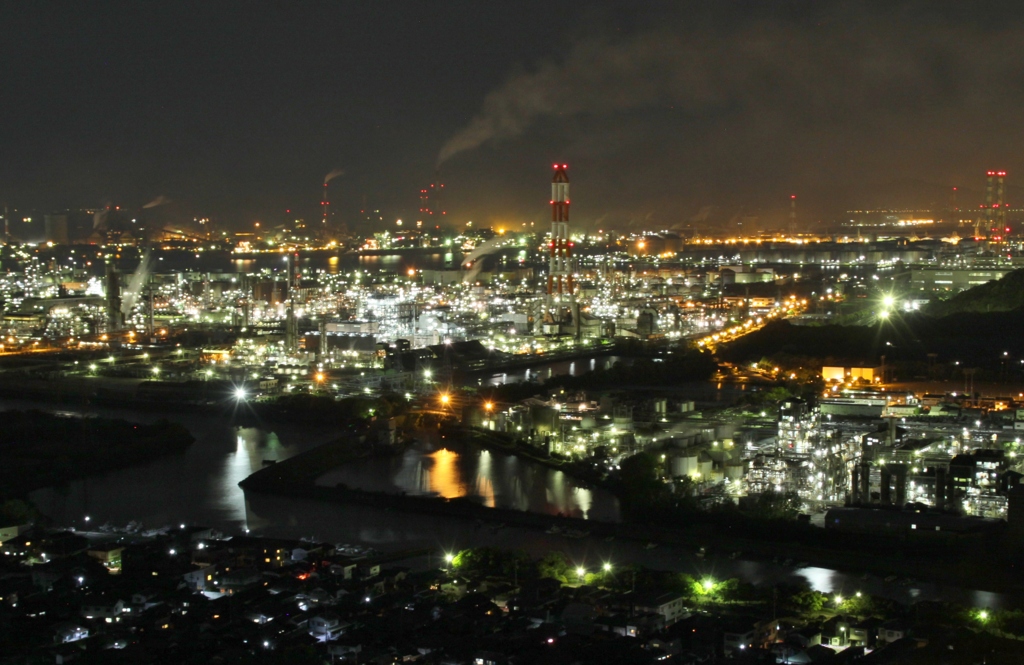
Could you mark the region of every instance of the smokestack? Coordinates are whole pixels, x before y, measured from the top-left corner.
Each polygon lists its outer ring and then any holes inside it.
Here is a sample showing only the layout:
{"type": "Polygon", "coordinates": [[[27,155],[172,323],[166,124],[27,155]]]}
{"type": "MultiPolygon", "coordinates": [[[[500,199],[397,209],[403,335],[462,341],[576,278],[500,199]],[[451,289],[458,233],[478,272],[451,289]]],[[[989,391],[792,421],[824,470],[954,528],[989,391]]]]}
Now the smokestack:
{"type": "Polygon", "coordinates": [[[793,236],[797,234],[797,199],[796,195],[790,195],[790,232],[793,236]]]}
{"type": "Polygon", "coordinates": [[[870,503],[870,480],[871,468],[869,464],[866,460],[863,460],[860,465],[860,495],[862,503],[870,503]]]}
{"type": "Polygon", "coordinates": [[[946,506],[946,497],[947,471],[945,467],[935,467],[935,483],[934,487],[935,501],[935,505],[938,510],[945,510],[946,506]]]}
{"type": "Polygon", "coordinates": [[[122,313],[120,289],[120,276],[114,264],[114,257],[109,254],[106,258],[105,273],[107,326],[108,332],[113,332],[121,329],[123,325],[121,317],[122,313]]]}
{"type": "Polygon", "coordinates": [[[860,483],[860,465],[855,463],[852,469],[851,488],[851,499],[850,503],[855,505],[860,503],[859,487],[860,483]]]}
{"type": "Polygon", "coordinates": [[[551,240],[549,246],[549,262],[548,291],[549,301],[556,295],[572,294],[573,290],[572,276],[570,264],[571,260],[572,244],[569,239],[568,225],[569,217],[569,181],[566,164],[553,164],[555,172],[552,181],[552,194],[551,198],[552,218],[551,240]]]}
{"type": "Polygon", "coordinates": [[[322,218],[321,234],[325,237],[329,228],[329,209],[330,203],[329,199],[328,184],[332,180],[345,174],[344,170],[336,169],[327,174],[324,178],[323,183],[323,188],[321,196],[322,218]]]}
{"type": "Polygon", "coordinates": [[[907,495],[906,489],[907,485],[907,466],[903,464],[898,465],[893,465],[893,472],[895,476],[895,493],[896,505],[901,509],[906,505],[907,495]]]}

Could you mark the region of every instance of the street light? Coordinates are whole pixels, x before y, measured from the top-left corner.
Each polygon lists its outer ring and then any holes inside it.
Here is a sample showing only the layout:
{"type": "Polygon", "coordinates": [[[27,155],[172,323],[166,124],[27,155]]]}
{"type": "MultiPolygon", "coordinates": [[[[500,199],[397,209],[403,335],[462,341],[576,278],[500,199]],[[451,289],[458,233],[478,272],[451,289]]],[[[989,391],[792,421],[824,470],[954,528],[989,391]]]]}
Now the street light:
{"type": "Polygon", "coordinates": [[[580,566],[576,568],[576,572],[579,578],[583,579],[584,578],[586,573],[586,569],[584,567],[580,566]]]}
{"type": "Polygon", "coordinates": [[[612,564],[609,562],[605,562],[603,565],[603,572],[608,573],[612,571],[612,564]]]}
{"type": "Polygon", "coordinates": [[[484,405],[485,411],[489,411],[493,410],[494,406],[495,405],[491,402],[486,402],[484,405]]]}
{"type": "Polygon", "coordinates": [[[443,393],[442,395],[441,393],[440,399],[441,403],[446,406],[448,405],[450,401],[450,397],[447,393],[443,393]]]}
{"type": "Polygon", "coordinates": [[[710,579],[706,579],[701,583],[705,591],[711,591],[714,586],[714,580],[710,579]]]}

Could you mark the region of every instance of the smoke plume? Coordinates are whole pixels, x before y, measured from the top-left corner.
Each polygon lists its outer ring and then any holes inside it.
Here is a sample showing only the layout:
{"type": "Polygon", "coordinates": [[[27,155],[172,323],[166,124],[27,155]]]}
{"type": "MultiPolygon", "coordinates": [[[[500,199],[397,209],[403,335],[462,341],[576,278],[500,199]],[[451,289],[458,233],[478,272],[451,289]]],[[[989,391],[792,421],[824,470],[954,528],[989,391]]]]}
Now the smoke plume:
{"type": "Polygon", "coordinates": [[[121,311],[126,322],[130,316],[150,275],[151,251],[147,248],[139,264],[130,279],[127,288],[122,295],[121,311]]]}
{"type": "MultiPolygon", "coordinates": [[[[1018,28],[986,28],[937,18],[908,31],[898,8],[868,10],[834,4],[807,20],[757,17],[689,25],[682,14],[658,28],[648,28],[621,39],[589,39],[579,42],[559,61],[548,61],[509,78],[485,97],[479,114],[444,144],[437,159],[439,164],[461,153],[521,136],[542,119],[565,120],[607,117],[642,109],[660,114],[655,120],[662,123],[667,115],[677,119],[681,131],[716,133],[723,125],[765,142],[796,127],[813,138],[845,129],[897,141],[906,130],[917,135],[922,124],[930,130],[961,122],[964,115],[975,116],[978,109],[1003,104],[1017,95],[1007,83],[1024,79],[1024,61],[1002,55],[1017,51],[1018,28]]],[[[614,143],[614,127],[604,139],[614,143]]]]}
{"type": "Polygon", "coordinates": [[[341,169],[335,169],[328,173],[324,178],[324,184],[326,184],[337,177],[343,176],[345,173],[345,171],[341,169]]]}
{"type": "Polygon", "coordinates": [[[158,195],[155,199],[148,203],[142,206],[143,209],[149,209],[157,207],[171,203],[171,199],[163,195],[158,195]]]}
{"type": "Polygon", "coordinates": [[[463,259],[462,264],[466,271],[463,276],[462,282],[470,282],[474,281],[483,268],[483,263],[480,259],[497,251],[502,247],[504,239],[499,235],[482,243],[476,247],[463,259]]]}

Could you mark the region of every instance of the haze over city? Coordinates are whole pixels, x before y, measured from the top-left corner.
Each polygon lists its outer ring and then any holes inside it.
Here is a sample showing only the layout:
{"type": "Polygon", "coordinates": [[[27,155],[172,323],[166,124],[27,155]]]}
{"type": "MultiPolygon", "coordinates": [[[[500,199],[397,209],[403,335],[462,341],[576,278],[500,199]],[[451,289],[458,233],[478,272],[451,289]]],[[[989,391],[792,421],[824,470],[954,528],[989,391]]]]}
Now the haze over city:
{"type": "Polygon", "coordinates": [[[6,103],[0,113],[6,132],[0,175],[0,199],[19,209],[91,208],[109,203],[135,208],[161,194],[174,202],[173,216],[211,217],[231,228],[282,219],[288,210],[315,218],[322,176],[338,168],[346,173],[335,185],[335,215],[350,222],[365,208],[381,209],[387,222],[414,214],[417,193],[440,163],[452,220],[503,223],[543,220],[546,202],[531,191],[536,165],[568,160],[578,172],[577,223],[582,227],[671,227],[712,208],[715,219],[784,216],[789,194],[797,194],[813,221],[841,219],[845,209],[927,207],[946,200],[946,188],[956,186],[980,202],[978,173],[995,163],[1018,172],[1022,67],[1018,55],[1024,26],[1014,3],[849,3],[835,2],[643,3],[447,3],[443,10],[426,4],[397,2],[368,5],[311,3],[285,8],[200,3],[7,6],[3,11],[6,103]]]}

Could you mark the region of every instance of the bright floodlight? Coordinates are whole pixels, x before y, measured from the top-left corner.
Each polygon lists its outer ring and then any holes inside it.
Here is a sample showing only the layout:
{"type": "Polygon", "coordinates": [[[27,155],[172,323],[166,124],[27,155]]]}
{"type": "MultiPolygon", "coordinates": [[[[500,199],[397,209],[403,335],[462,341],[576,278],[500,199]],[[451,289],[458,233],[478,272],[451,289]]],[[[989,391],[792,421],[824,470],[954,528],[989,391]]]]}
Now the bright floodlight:
{"type": "Polygon", "coordinates": [[[235,398],[241,400],[245,399],[247,394],[245,388],[240,387],[235,389],[235,398]]]}
{"type": "Polygon", "coordinates": [[[714,583],[713,580],[709,579],[705,579],[702,584],[703,588],[706,590],[710,590],[714,587],[714,583]]]}
{"type": "Polygon", "coordinates": [[[452,563],[454,559],[454,555],[451,553],[445,553],[444,558],[445,562],[449,564],[451,564],[452,563]]]}
{"type": "Polygon", "coordinates": [[[985,610],[981,610],[978,615],[979,617],[982,621],[986,621],[989,617],[989,613],[985,610]]]}
{"type": "Polygon", "coordinates": [[[449,404],[450,400],[450,396],[449,395],[445,393],[440,396],[440,400],[442,404],[446,405],[449,404]]]}
{"type": "Polygon", "coordinates": [[[889,311],[888,310],[884,310],[879,313],[879,318],[883,319],[887,319],[889,315],[889,311]]]}
{"type": "Polygon", "coordinates": [[[895,302],[895,298],[891,295],[887,295],[883,297],[883,303],[887,308],[891,308],[895,302]]]}
{"type": "Polygon", "coordinates": [[[581,578],[585,576],[586,572],[585,568],[581,566],[576,568],[577,575],[581,578]]]}
{"type": "Polygon", "coordinates": [[[603,570],[606,572],[610,572],[612,569],[612,564],[608,562],[607,562],[603,564],[603,570]]]}

